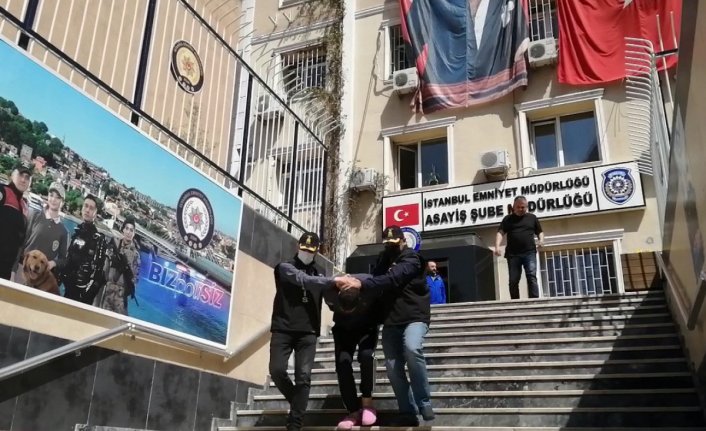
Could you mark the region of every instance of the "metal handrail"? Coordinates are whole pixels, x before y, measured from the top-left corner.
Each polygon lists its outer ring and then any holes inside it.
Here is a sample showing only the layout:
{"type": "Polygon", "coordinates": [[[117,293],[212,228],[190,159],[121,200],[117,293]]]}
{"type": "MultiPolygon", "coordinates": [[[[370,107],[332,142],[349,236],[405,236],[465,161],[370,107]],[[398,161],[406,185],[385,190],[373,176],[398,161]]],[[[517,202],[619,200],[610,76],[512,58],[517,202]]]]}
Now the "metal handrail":
{"type": "Polygon", "coordinates": [[[72,353],[100,342],[114,337],[132,329],[135,325],[129,322],[119,326],[99,333],[81,340],[76,341],[41,354],[21,361],[0,369],[0,382],[45,364],[65,354],[72,353]]]}

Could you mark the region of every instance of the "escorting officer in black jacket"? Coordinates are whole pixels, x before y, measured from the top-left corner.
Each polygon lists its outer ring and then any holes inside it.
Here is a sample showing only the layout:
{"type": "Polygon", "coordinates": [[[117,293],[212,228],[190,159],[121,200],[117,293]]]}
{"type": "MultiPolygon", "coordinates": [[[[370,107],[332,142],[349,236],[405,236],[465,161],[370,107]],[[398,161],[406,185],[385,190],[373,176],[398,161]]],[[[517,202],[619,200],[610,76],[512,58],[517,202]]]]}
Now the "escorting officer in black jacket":
{"type": "MultiPolygon", "coordinates": [[[[372,395],[375,378],[375,351],[377,347],[379,327],[383,316],[379,291],[372,289],[361,291],[357,288],[351,287],[346,289],[338,290],[329,289],[324,292],[324,300],[333,312],[334,325],[332,329],[334,343],[336,370],[341,397],[349,414],[338,423],[337,430],[342,431],[350,430],[354,426],[370,426],[376,423],[377,413],[373,405],[372,395]],[[353,358],[357,348],[358,352],[357,360],[360,366],[360,388],[361,398],[359,398],[352,367],[353,358]]],[[[360,279],[364,278],[363,274],[355,276],[360,279]]]]}
{"type": "Polygon", "coordinates": [[[425,265],[421,256],[413,250],[407,247],[403,232],[398,226],[389,226],[383,232],[383,243],[386,249],[381,255],[372,277],[363,279],[359,284],[355,278],[348,277],[348,282],[340,286],[341,288],[362,286],[361,293],[369,289],[383,293],[383,301],[385,305],[385,314],[382,338],[387,374],[396,397],[401,416],[391,425],[402,426],[419,426],[417,414],[421,414],[424,420],[433,420],[435,416],[431,404],[425,357],[423,351],[423,340],[428,331],[430,320],[430,295],[424,272],[425,265]],[[405,363],[409,372],[409,381],[405,372],[405,363]]]}
{"type": "Polygon", "coordinates": [[[33,169],[29,164],[18,162],[11,174],[11,181],[6,185],[0,185],[0,278],[10,280],[13,267],[19,259],[20,250],[25,240],[29,209],[28,204],[23,195],[30,187],[33,169]]]}
{"type": "Polygon", "coordinates": [[[306,232],[299,240],[297,254],[292,260],[278,264],[274,269],[276,289],[272,314],[269,370],[272,380],[290,404],[290,411],[287,421],[287,431],[297,431],[302,428],[304,415],[309,397],[311,375],[316,349],[317,338],[320,334],[322,296],[325,289],[335,289],[336,283],[334,279],[320,276],[313,264],[315,256],[318,252],[320,243],[318,236],[312,232],[306,232]],[[295,355],[295,378],[293,383],[287,373],[288,360],[293,350],[295,355]]]}

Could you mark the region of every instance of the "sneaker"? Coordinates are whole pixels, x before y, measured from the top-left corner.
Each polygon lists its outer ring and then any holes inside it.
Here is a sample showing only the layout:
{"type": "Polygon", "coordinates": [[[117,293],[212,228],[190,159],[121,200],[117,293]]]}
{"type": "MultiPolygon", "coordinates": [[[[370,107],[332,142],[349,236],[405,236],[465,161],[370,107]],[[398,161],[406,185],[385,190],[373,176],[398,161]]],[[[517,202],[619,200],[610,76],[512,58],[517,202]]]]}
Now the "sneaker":
{"type": "Polygon", "coordinates": [[[425,421],[430,421],[435,419],[435,414],[434,412],[431,404],[423,406],[420,410],[420,413],[422,417],[425,421]]]}
{"type": "Polygon", "coordinates": [[[360,414],[361,420],[361,424],[364,426],[370,426],[376,423],[377,419],[377,413],[375,408],[369,407],[363,407],[360,414]]]}
{"type": "Polygon", "coordinates": [[[355,426],[360,425],[359,415],[358,413],[354,413],[348,415],[339,422],[337,426],[337,430],[342,431],[347,431],[351,430],[355,426]]]}

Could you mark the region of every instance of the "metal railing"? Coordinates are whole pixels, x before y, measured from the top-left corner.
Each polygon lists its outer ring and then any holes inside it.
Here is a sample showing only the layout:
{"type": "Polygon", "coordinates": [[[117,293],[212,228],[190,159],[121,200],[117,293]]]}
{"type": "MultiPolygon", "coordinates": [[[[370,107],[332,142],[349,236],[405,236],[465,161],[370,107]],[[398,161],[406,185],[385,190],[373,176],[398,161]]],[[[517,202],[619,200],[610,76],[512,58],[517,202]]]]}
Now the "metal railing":
{"type": "Polygon", "coordinates": [[[592,247],[540,252],[539,270],[544,297],[557,297],[616,294],[619,290],[618,275],[616,269],[615,254],[612,246],[606,245],[592,247]]]}
{"type": "Polygon", "coordinates": [[[245,203],[294,235],[310,230],[322,233],[327,150],[324,140],[340,123],[316,111],[304,91],[294,92],[288,100],[243,60],[233,47],[239,44],[238,33],[229,30],[235,24],[215,21],[204,5],[200,5],[208,20],[187,0],[143,0],[127,2],[113,1],[98,2],[6,0],[0,3],[0,32],[8,41],[14,41],[33,58],[67,79],[91,98],[137,126],[156,141],[194,165],[219,183],[243,196],[245,203]],[[192,92],[181,91],[178,82],[170,76],[173,44],[180,40],[188,41],[200,58],[204,80],[200,90],[192,92]],[[276,157],[272,151],[280,151],[282,156],[276,157]]]}
{"type": "Polygon", "coordinates": [[[535,41],[550,38],[559,38],[559,29],[556,10],[556,4],[555,0],[530,0],[529,7],[530,25],[530,40],[535,41]]]}

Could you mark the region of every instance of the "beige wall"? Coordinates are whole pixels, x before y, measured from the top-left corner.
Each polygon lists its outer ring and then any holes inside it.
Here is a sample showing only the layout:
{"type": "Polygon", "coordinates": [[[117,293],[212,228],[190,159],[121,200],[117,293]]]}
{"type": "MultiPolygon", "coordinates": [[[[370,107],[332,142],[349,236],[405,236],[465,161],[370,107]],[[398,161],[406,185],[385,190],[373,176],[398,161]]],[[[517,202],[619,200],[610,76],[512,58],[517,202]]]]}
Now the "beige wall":
{"type": "Polygon", "coordinates": [[[670,182],[668,208],[665,223],[665,251],[668,255],[668,272],[671,283],[669,290],[672,310],[680,327],[689,356],[695,367],[701,369],[701,379],[705,378],[706,366],[706,307],[701,308],[695,329],[689,330],[685,325],[695,301],[699,287],[697,273],[705,269],[694,262],[693,254],[706,243],[706,202],[704,191],[706,187],[706,172],[703,168],[706,152],[704,121],[706,114],[706,102],[702,96],[706,91],[706,79],[703,72],[706,68],[706,7],[700,2],[692,1],[684,4],[676,94],[677,111],[673,127],[673,136],[670,170],[670,182]],[[697,215],[686,211],[688,184],[693,190],[692,198],[697,215]],[[677,154],[679,148],[684,148],[683,160],[677,154]],[[683,140],[674,138],[679,135],[683,136],[683,140]]]}

